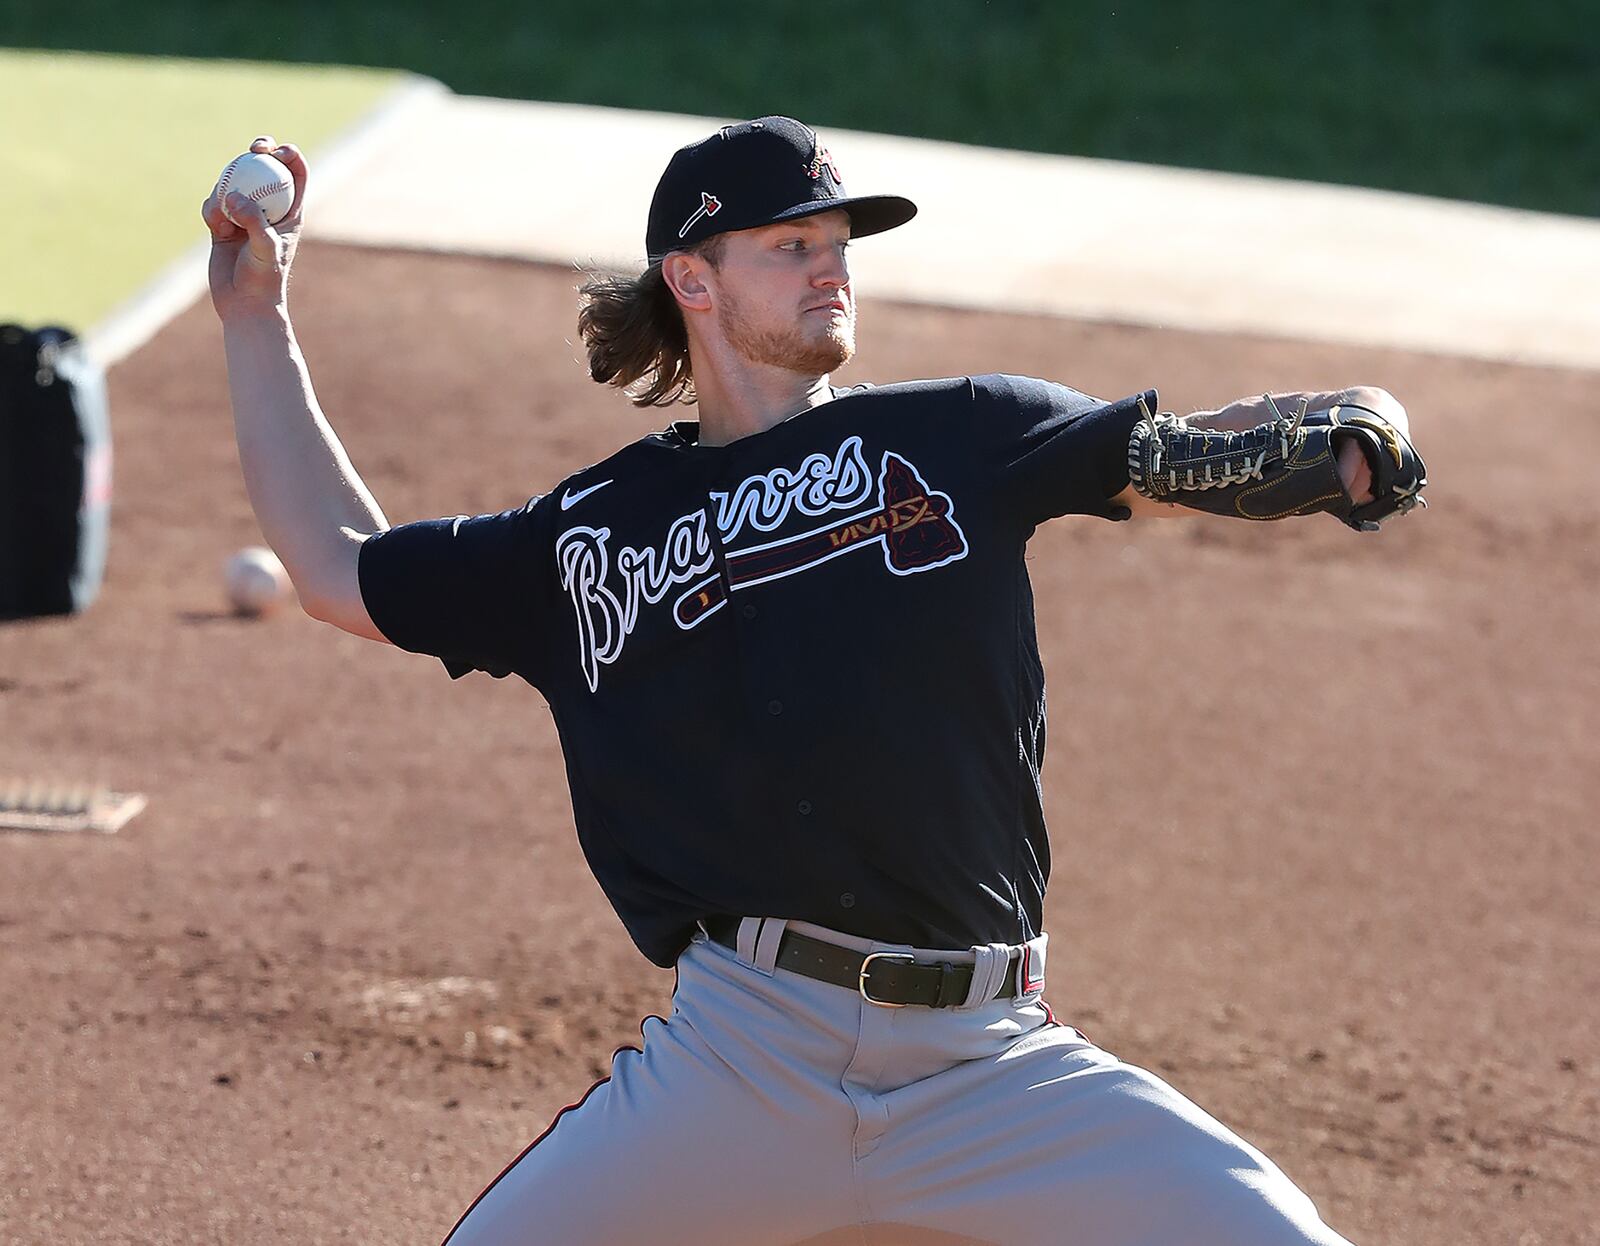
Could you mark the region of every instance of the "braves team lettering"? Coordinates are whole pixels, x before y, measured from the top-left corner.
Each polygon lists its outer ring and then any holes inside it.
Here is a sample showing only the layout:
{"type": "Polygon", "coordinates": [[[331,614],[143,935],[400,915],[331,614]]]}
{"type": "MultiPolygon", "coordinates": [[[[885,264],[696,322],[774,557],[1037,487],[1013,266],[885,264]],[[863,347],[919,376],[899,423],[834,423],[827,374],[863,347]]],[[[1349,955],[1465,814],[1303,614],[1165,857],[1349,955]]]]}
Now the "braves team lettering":
{"type": "Polygon", "coordinates": [[[644,608],[661,602],[677,587],[687,585],[672,604],[672,619],[683,631],[695,627],[726,604],[730,593],[810,569],[854,550],[880,547],[888,572],[902,576],[932,570],[965,557],[969,549],[948,495],[931,488],[908,459],[886,450],[875,475],[867,464],[860,436],[850,436],[832,454],[812,453],[794,470],[782,467],[748,477],[728,492],[710,491],[710,505],[674,519],[660,545],[639,549],[627,544],[610,556],[610,528],[581,525],[563,531],[556,544],[557,571],[576,612],[580,666],[591,691],[598,690],[601,667],[617,661],[644,608]],[[853,512],[842,519],[778,540],[735,548],[740,535],[773,533],[796,514],[817,519],[843,511],[853,512]],[[725,574],[716,572],[711,522],[724,551],[725,574]]]}

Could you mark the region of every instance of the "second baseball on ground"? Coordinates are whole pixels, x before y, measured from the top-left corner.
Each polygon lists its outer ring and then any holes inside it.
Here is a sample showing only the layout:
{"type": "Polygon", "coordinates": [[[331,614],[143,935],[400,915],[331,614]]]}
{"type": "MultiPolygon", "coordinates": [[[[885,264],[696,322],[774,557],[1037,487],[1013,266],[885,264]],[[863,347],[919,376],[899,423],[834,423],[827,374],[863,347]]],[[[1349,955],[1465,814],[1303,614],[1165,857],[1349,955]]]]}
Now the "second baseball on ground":
{"type": "Polygon", "coordinates": [[[231,192],[244,195],[260,205],[269,225],[276,225],[288,215],[294,200],[293,178],[286,166],[274,157],[263,153],[247,153],[237,157],[227,165],[220,176],[215,189],[215,197],[225,216],[236,224],[240,224],[227,211],[226,198],[231,192]]]}
{"type": "Polygon", "coordinates": [[[292,586],[285,568],[273,551],[264,547],[254,546],[243,548],[228,559],[224,567],[225,587],[230,605],[236,614],[252,617],[271,611],[291,597],[292,586]]]}

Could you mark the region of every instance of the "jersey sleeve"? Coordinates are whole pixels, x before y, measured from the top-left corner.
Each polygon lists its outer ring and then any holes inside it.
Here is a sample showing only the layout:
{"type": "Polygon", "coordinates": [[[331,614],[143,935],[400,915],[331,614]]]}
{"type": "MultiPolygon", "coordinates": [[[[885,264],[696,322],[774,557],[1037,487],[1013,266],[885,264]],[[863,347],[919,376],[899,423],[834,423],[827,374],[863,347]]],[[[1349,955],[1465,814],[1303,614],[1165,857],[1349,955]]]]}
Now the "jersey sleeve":
{"type": "Polygon", "coordinates": [[[1141,414],[1141,399],[1151,411],[1157,410],[1157,391],[1147,390],[1111,403],[1053,382],[1018,376],[991,375],[972,378],[979,416],[991,438],[992,461],[1001,506],[1019,522],[1030,527],[1056,517],[1072,514],[1097,516],[1117,520],[1130,518],[1130,511],[1109,501],[1129,484],[1127,455],[1130,435],[1141,414]]]}
{"type": "Polygon", "coordinates": [[[452,679],[478,669],[499,679],[513,673],[542,688],[547,673],[556,589],[551,538],[551,496],[547,495],[498,514],[428,520],[404,524],[368,538],[359,552],[358,573],[363,601],[374,624],[396,647],[441,658],[452,679]]]}

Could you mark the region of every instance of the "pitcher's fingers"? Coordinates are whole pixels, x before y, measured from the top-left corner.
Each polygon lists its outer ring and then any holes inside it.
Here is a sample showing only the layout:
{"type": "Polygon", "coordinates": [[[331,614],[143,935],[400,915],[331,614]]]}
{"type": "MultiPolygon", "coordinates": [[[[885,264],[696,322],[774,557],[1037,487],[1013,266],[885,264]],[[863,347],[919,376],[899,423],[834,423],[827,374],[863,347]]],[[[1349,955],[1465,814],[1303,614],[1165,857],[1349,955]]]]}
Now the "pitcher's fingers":
{"type": "Polygon", "coordinates": [[[250,152],[265,153],[269,152],[274,145],[274,141],[271,135],[259,136],[252,140],[249,148],[250,152]]]}
{"type": "Polygon", "coordinates": [[[252,263],[263,269],[273,269],[278,263],[278,240],[276,232],[268,223],[265,214],[259,205],[242,194],[233,191],[227,197],[228,214],[241,225],[248,238],[247,252],[252,263]]]}
{"type": "Polygon", "coordinates": [[[201,212],[202,218],[214,242],[230,242],[240,240],[245,233],[224,214],[214,192],[202,203],[201,212]]]}
{"type": "Polygon", "coordinates": [[[292,205],[284,221],[280,223],[280,227],[298,224],[307,181],[308,168],[303,154],[295,144],[285,143],[276,147],[269,153],[279,160],[288,168],[294,183],[295,193],[292,205]]]}

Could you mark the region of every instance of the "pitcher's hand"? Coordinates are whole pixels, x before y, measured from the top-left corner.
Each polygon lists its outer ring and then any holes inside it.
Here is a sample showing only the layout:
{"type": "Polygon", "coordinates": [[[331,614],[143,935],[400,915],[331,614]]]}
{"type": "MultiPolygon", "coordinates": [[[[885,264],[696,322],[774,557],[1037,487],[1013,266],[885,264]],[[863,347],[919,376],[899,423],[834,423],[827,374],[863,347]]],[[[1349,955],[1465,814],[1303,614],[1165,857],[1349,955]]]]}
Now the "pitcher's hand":
{"type": "Polygon", "coordinates": [[[243,195],[230,193],[227,200],[228,211],[243,227],[230,221],[213,194],[206,199],[200,212],[213,240],[208,273],[213,306],[221,318],[281,310],[286,304],[287,280],[299,239],[307,174],[306,163],[298,148],[291,144],[276,145],[270,136],[260,136],[251,143],[250,152],[273,155],[289,169],[296,190],[290,212],[276,226],[268,225],[262,209],[243,195]]]}
{"type": "Polygon", "coordinates": [[[1371,468],[1358,442],[1350,437],[1338,438],[1336,434],[1338,470],[1345,489],[1355,504],[1360,505],[1373,501],[1371,468]]]}

